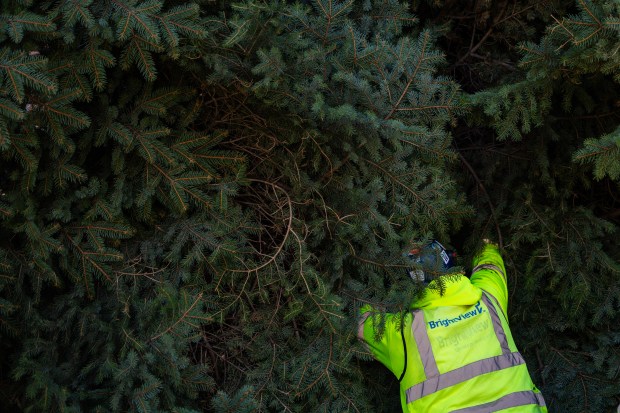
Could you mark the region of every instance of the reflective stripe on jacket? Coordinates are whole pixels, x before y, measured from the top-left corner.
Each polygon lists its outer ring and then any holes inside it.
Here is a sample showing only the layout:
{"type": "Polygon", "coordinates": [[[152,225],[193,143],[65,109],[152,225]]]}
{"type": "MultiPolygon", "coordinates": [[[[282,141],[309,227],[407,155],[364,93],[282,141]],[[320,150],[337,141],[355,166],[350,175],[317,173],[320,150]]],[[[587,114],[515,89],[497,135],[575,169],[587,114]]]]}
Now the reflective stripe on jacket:
{"type": "Polygon", "coordinates": [[[495,246],[487,246],[475,260],[471,280],[461,275],[446,279],[446,289],[442,295],[431,284],[423,297],[411,305],[417,309],[406,314],[386,314],[384,333],[375,341],[375,311],[365,307],[359,335],[368,345],[374,357],[391,370],[400,381],[401,402],[404,412],[443,412],[476,413],[501,411],[512,412],[547,412],[544,399],[532,382],[524,360],[516,347],[505,316],[507,309],[507,291],[504,264],[495,246]]]}

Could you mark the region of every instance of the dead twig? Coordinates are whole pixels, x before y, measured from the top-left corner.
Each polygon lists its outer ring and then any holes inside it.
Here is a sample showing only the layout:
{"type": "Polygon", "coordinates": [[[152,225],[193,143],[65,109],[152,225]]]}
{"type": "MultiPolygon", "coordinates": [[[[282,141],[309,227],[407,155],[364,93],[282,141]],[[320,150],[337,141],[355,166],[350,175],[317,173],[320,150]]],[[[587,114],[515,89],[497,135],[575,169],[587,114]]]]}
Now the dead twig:
{"type": "Polygon", "coordinates": [[[471,165],[459,151],[459,156],[461,160],[477,183],[479,187],[484,193],[486,196],[490,211],[495,224],[498,238],[498,242],[501,249],[503,249],[503,238],[499,224],[493,204],[489,195],[485,187],[480,179],[471,165]]]}

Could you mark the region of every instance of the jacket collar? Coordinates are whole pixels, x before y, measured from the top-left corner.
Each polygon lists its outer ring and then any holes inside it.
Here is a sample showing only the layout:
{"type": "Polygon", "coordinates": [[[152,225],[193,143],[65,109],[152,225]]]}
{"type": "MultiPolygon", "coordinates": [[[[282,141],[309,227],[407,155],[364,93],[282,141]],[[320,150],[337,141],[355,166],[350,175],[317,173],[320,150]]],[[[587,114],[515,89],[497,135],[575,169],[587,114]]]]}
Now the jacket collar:
{"type": "Polygon", "coordinates": [[[440,277],[443,281],[445,288],[442,293],[439,287],[439,282],[434,280],[427,286],[420,297],[415,300],[411,305],[412,308],[431,308],[443,306],[455,306],[464,305],[468,306],[477,303],[481,298],[482,292],[480,288],[473,285],[467,277],[462,274],[455,274],[440,277]]]}

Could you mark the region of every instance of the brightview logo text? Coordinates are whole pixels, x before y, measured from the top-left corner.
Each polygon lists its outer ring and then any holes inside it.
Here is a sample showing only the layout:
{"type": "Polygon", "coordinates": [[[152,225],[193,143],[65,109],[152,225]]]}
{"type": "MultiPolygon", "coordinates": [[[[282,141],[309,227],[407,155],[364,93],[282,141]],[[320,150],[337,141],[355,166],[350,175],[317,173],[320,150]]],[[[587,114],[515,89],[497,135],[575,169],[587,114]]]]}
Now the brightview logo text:
{"type": "Polygon", "coordinates": [[[467,312],[462,314],[455,318],[449,319],[441,319],[434,321],[428,322],[430,329],[441,327],[446,327],[452,324],[478,315],[484,312],[484,310],[481,306],[481,302],[478,302],[473,310],[467,312]]]}

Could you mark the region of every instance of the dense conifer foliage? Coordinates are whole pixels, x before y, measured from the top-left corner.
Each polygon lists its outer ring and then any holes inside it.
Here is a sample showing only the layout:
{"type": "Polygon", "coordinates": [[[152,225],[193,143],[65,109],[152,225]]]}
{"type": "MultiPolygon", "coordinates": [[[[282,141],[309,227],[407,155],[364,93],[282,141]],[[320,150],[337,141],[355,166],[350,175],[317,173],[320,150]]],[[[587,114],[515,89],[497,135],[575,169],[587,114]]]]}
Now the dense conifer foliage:
{"type": "Polygon", "coordinates": [[[483,236],[499,241],[508,265],[512,331],[552,412],[608,412],[620,403],[620,253],[617,240],[620,212],[620,7],[613,1],[464,1],[402,2],[391,0],[234,1],[185,0],[8,0],[0,5],[0,403],[2,411],[136,412],[399,411],[398,385],[355,339],[357,310],[368,302],[392,311],[404,310],[422,287],[405,278],[403,253],[413,242],[436,238],[463,251],[460,264],[465,268],[483,236]]]}

